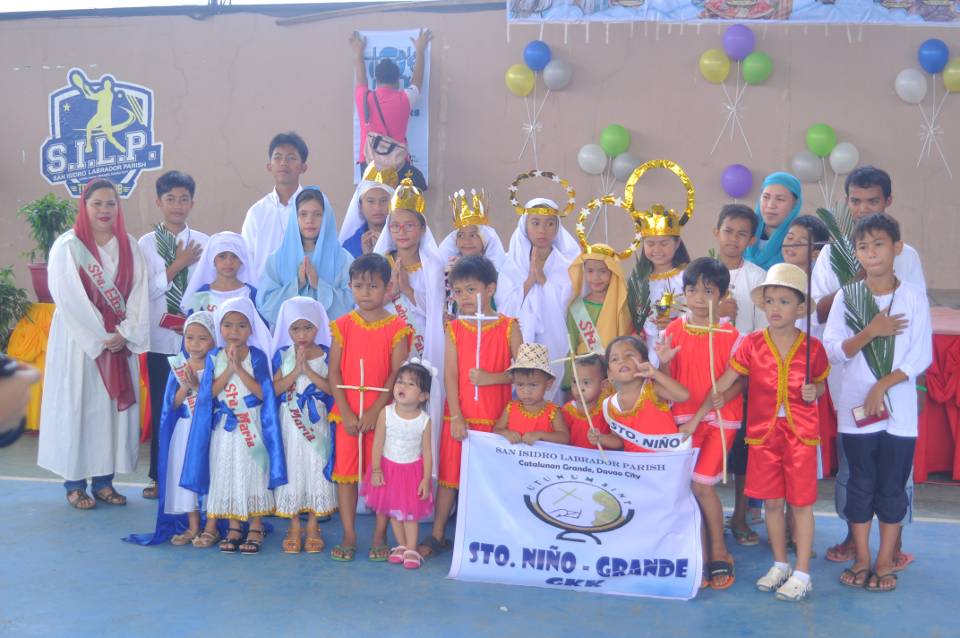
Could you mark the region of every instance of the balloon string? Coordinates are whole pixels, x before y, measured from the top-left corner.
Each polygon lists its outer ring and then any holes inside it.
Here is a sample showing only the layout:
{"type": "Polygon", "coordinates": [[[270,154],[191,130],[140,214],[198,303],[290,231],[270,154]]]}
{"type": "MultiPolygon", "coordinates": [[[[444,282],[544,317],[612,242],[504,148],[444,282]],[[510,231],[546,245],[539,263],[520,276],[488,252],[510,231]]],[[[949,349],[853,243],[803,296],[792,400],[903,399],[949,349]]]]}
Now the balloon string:
{"type": "Polygon", "coordinates": [[[826,173],[826,164],[823,156],[820,157],[821,165],[821,177],[818,181],[818,185],[820,189],[824,202],[825,207],[829,207],[829,198],[827,193],[825,181],[826,173]]]}

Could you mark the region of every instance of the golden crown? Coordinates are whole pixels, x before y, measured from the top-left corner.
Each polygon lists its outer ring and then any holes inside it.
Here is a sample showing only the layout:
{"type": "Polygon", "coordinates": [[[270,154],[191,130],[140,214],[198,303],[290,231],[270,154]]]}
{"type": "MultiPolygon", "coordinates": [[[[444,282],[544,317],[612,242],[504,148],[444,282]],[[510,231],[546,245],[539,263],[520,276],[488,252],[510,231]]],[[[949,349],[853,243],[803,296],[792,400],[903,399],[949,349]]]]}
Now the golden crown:
{"type": "Polygon", "coordinates": [[[569,182],[553,172],[534,170],[518,176],[511,184],[508,190],[510,203],[518,215],[532,214],[541,215],[552,215],[560,217],[564,217],[574,210],[576,205],[575,190],[570,186],[569,182]],[[518,196],[519,183],[524,180],[535,177],[542,177],[548,179],[564,188],[567,196],[566,205],[559,211],[547,206],[538,206],[527,208],[520,204],[518,196]]]}
{"type": "Polygon", "coordinates": [[[411,211],[423,215],[425,208],[425,200],[420,190],[415,186],[410,178],[404,178],[397,187],[391,199],[390,206],[391,212],[402,209],[411,211]]]}
{"type": "Polygon", "coordinates": [[[640,246],[642,239],[639,229],[639,222],[636,215],[630,212],[622,199],[613,195],[607,195],[590,201],[580,212],[578,221],[575,227],[575,232],[577,239],[585,254],[595,254],[612,257],[623,260],[628,258],[640,246]],[[594,212],[604,206],[611,206],[619,208],[628,212],[634,221],[635,231],[633,240],[629,246],[622,251],[618,251],[609,245],[604,243],[589,244],[587,236],[586,222],[594,212]]]}
{"type": "Polygon", "coordinates": [[[627,181],[623,199],[625,207],[630,210],[640,228],[640,236],[645,237],[651,237],[680,236],[683,226],[692,218],[695,202],[695,192],[691,181],[683,169],[673,161],[667,160],[651,160],[638,167],[627,181]],[[670,171],[676,175],[687,192],[686,207],[681,214],[672,209],[667,209],[661,204],[653,204],[649,210],[638,211],[634,204],[634,188],[641,177],[651,168],[662,168],[670,171]]]}
{"type": "Polygon", "coordinates": [[[385,169],[381,170],[377,168],[373,162],[370,162],[364,172],[362,178],[365,181],[371,181],[387,185],[392,188],[396,187],[399,181],[399,175],[395,169],[385,169]]]}
{"type": "Polygon", "coordinates": [[[475,189],[471,189],[469,199],[463,188],[449,197],[452,210],[454,227],[458,229],[471,225],[489,225],[487,214],[487,199],[483,190],[478,194],[475,189]]]}

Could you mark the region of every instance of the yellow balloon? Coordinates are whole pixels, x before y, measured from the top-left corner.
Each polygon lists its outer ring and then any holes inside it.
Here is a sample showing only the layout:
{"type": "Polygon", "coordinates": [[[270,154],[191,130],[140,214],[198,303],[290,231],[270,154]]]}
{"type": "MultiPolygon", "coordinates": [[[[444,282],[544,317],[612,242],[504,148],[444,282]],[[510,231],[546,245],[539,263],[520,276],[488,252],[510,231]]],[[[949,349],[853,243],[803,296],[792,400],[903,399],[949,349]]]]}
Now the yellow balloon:
{"type": "Polygon", "coordinates": [[[700,56],[699,63],[699,68],[701,73],[706,80],[715,84],[719,84],[725,81],[729,74],[731,63],[729,58],[723,50],[714,48],[706,51],[700,56]]]}
{"type": "Polygon", "coordinates": [[[949,61],[943,69],[942,72],[943,82],[946,89],[953,92],[960,92],[960,56],[949,61]]]}
{"type": "Polygon", "coordinates": [[[536,78],[534,72],[524,64],[520,63],[508,67],[505,77],[506,84],[509,90],[515,95],[520,97],[524,97],[530,94],[534,87],[536,78]]]}

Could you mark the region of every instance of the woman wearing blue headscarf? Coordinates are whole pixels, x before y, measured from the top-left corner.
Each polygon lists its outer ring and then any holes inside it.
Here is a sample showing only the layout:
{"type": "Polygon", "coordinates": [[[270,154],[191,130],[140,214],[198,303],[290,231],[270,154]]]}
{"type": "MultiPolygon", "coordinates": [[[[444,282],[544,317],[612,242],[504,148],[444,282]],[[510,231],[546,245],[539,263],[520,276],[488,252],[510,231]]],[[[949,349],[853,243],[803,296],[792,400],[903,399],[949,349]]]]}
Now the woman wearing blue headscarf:
{"type": "Polygon", "coordinates": [[[756,236],[756,241],[745,250],[744,258],[765,269],[782,262],[781,247],[793,220],[799,215],[802,204],[802,189],[800,181],[794,175],[784,172],[776,172],[767,176],[762,185],[761,195],[754,210],[759,221],[756,236]]]}
{"type": "Polygon", "coordinates": [[[276,322],[280,307],[284,301],[296,296],[303,296],[315,299],[323,305],[331,321],[351,310],[354,304],[349,285],[349,268],[353,258],[340,244],[337,237],[335,214],[325,195],[318,188],[310,187],[301,191],[297,197],[280,246],[268,259],[258,285],[257,308],[272,326],[276,322]]]}

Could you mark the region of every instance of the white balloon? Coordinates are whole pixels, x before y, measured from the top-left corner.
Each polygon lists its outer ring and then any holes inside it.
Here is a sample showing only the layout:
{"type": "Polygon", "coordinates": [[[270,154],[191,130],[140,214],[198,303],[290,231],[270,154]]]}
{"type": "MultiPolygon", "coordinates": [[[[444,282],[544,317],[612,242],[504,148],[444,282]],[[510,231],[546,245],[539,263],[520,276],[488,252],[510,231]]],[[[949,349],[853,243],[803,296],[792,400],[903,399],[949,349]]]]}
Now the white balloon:
{"type": "Polygon", "coordinates": [[[832,170],[837,174],[845,174],[849,173],[856,167],[859,162],[859,151],[854,145],[848,142],[841,142],[834,147],[829,156],[829,159],[832,170]]]}
{"type": "Polygon", "coordinates": [[[794,155],[791,160],[792,173],[803,183],[814,183],[820,180],[823,169],[820,158],[808,150],[802,150],[794,155]]]}
{"type": "Polygon", "coordinates": [[[578,152],[577,160],[580,167],[585,173],[592,175],[600,175],[606,169],[607,161],[607,157],[601,146],[597,144],[586,144],[578,152]]]}
{"type": "Polygon", "coordinates": [[[614,158],[612,165],[612,171],[616,180],[622,182],[627,180],[636,168],[640,165],[641,161],[631,153],[629,151],[625,151],[614,158]]]}
{"type": "Polygon", "coordinates": [[[897,94],[904,101],[911,104],[919,104],[925,99],[928,89],[927,78],[923,73],[916,69],[908,68],[901,71],[897,74],[894,87],[897,94]]]}
{"type": "Polygon", "coordinates": [[[543,69],[543,78],[545,86],[550,90],[555,91],[564,89],[570,82],[572,78],[573,68],[569,63],[562,59],[552,58],[543,69]]]}

